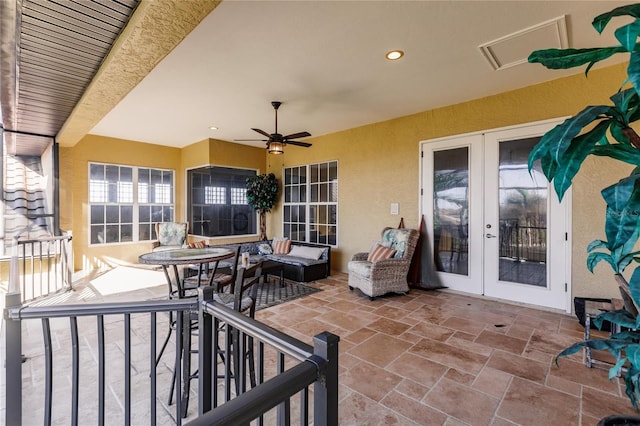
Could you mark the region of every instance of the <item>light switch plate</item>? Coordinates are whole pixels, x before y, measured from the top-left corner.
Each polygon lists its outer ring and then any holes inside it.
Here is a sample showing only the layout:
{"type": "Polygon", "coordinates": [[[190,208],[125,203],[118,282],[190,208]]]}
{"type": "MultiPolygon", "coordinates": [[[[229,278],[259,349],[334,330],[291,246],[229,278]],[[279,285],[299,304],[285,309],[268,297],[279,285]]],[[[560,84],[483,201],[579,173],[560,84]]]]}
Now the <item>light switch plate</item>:
{"type": "Polygon", "coordinates": [[[391,214],[394,215],[398,215],[399,213],[399,203],[391,203],[391,214]]]}

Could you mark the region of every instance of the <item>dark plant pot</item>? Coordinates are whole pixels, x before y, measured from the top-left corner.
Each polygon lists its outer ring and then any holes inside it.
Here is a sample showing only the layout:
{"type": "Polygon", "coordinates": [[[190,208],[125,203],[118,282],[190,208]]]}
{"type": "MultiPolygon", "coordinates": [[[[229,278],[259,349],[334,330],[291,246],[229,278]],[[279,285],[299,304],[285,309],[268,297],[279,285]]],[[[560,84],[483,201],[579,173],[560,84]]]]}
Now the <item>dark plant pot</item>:
{"type": "Polygon", "coordinates": [[[602,418],[598,423],[598,426],[640,426],[640,416],[622,415],[613,415],[602,418]]]}

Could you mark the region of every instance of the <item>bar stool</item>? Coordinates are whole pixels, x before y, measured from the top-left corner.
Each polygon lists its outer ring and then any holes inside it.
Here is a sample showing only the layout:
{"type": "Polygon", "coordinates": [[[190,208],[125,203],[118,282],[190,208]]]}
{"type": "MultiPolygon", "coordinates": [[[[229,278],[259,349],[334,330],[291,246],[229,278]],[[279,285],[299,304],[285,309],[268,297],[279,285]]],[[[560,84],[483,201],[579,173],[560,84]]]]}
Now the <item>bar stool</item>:
{"type": "MultiPolygon", "coordinates": [[[[227,324],[221,324],[217,331],[219,333],[225,333],[225,337],[230,340],[225,342],[225,350],[217,346],[216,351],[228,372],[233,368],[233,375],[224,375],[216,378],[234,378],[237,395],[246,390],[246,384],[244,376],[245,367],[241,368],[241,364],[248,363],[249,369],[249,377],[252,388],[256,386],[255,366],[253,346],[253,338],[243,335],[241,340],[240,331],[232,328],[227,324]],[[231,360],[231,367],[226,363],[231,360]],[[230,353],[231,357],[226,354],[230,353]]],[[[239,267],[235,282],[230,292],[215,293],[213,297],[214,302],[224,305],[228,308],[244,314],[251,318],[255,317],[256,304],[258,284],[262,278],[262,262],[243,267],[239,267]]]]}

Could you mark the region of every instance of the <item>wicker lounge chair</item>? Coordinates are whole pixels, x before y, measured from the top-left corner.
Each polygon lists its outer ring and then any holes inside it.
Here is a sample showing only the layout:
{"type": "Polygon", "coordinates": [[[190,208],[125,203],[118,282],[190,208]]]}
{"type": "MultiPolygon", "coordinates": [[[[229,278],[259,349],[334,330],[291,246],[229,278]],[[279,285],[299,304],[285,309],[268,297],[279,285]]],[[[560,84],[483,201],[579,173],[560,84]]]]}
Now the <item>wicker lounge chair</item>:
{"type": "Polygon", "coordinates": [[[358,288],[372,300],[376,297],[392,292],[405,293],[409,290],[407,276],[419,235],[418,230],[402,228],[398,229],[392,228],[385,228],[382,232],[382,238],[379,244],[391,251],[393,257],[384,259],[371,261],[370,253],[356,253],[348,265],[349,274],[348,283],[350,290],[358,288]]]}

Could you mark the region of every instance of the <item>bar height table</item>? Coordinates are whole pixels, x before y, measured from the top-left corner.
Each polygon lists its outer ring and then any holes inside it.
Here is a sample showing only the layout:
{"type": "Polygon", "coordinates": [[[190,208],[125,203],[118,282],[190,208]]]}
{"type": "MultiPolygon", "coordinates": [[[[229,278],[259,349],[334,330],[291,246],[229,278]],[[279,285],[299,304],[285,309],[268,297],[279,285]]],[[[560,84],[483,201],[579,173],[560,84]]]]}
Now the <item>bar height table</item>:
{"type": "MultiPolygon", "coordinates": [[[[204,283],[200,282],[203,265],[214,264],[213,270],[209,272],[206,285],[211,285],[217,268],[218,262],[232,257],[236,254],[232,250],[221,248],[189,248],[152,252],[141,255],[138,259],[140,264],[160,265],[163,269],[169,288],[169,298],[178,298],[195,297],[195,295],[189,295],[184,287],[177,267],[198,264],[198,286],[204,283]],[[173,277],[169,270],[173,271],[173,277]]],[[[186,417],[188,405],[190,370],[190,347],[191,319],[182,320],[182,329],[177,337],[183,342],[180,356],[176,358],[175,371],[179,371],[180,361],[184,359],[182,366],[182,394],[180,400],[180,406],[182,417],[186,417]]],[[[176,384],[180,380],[176,375],[176,384]]]]}

